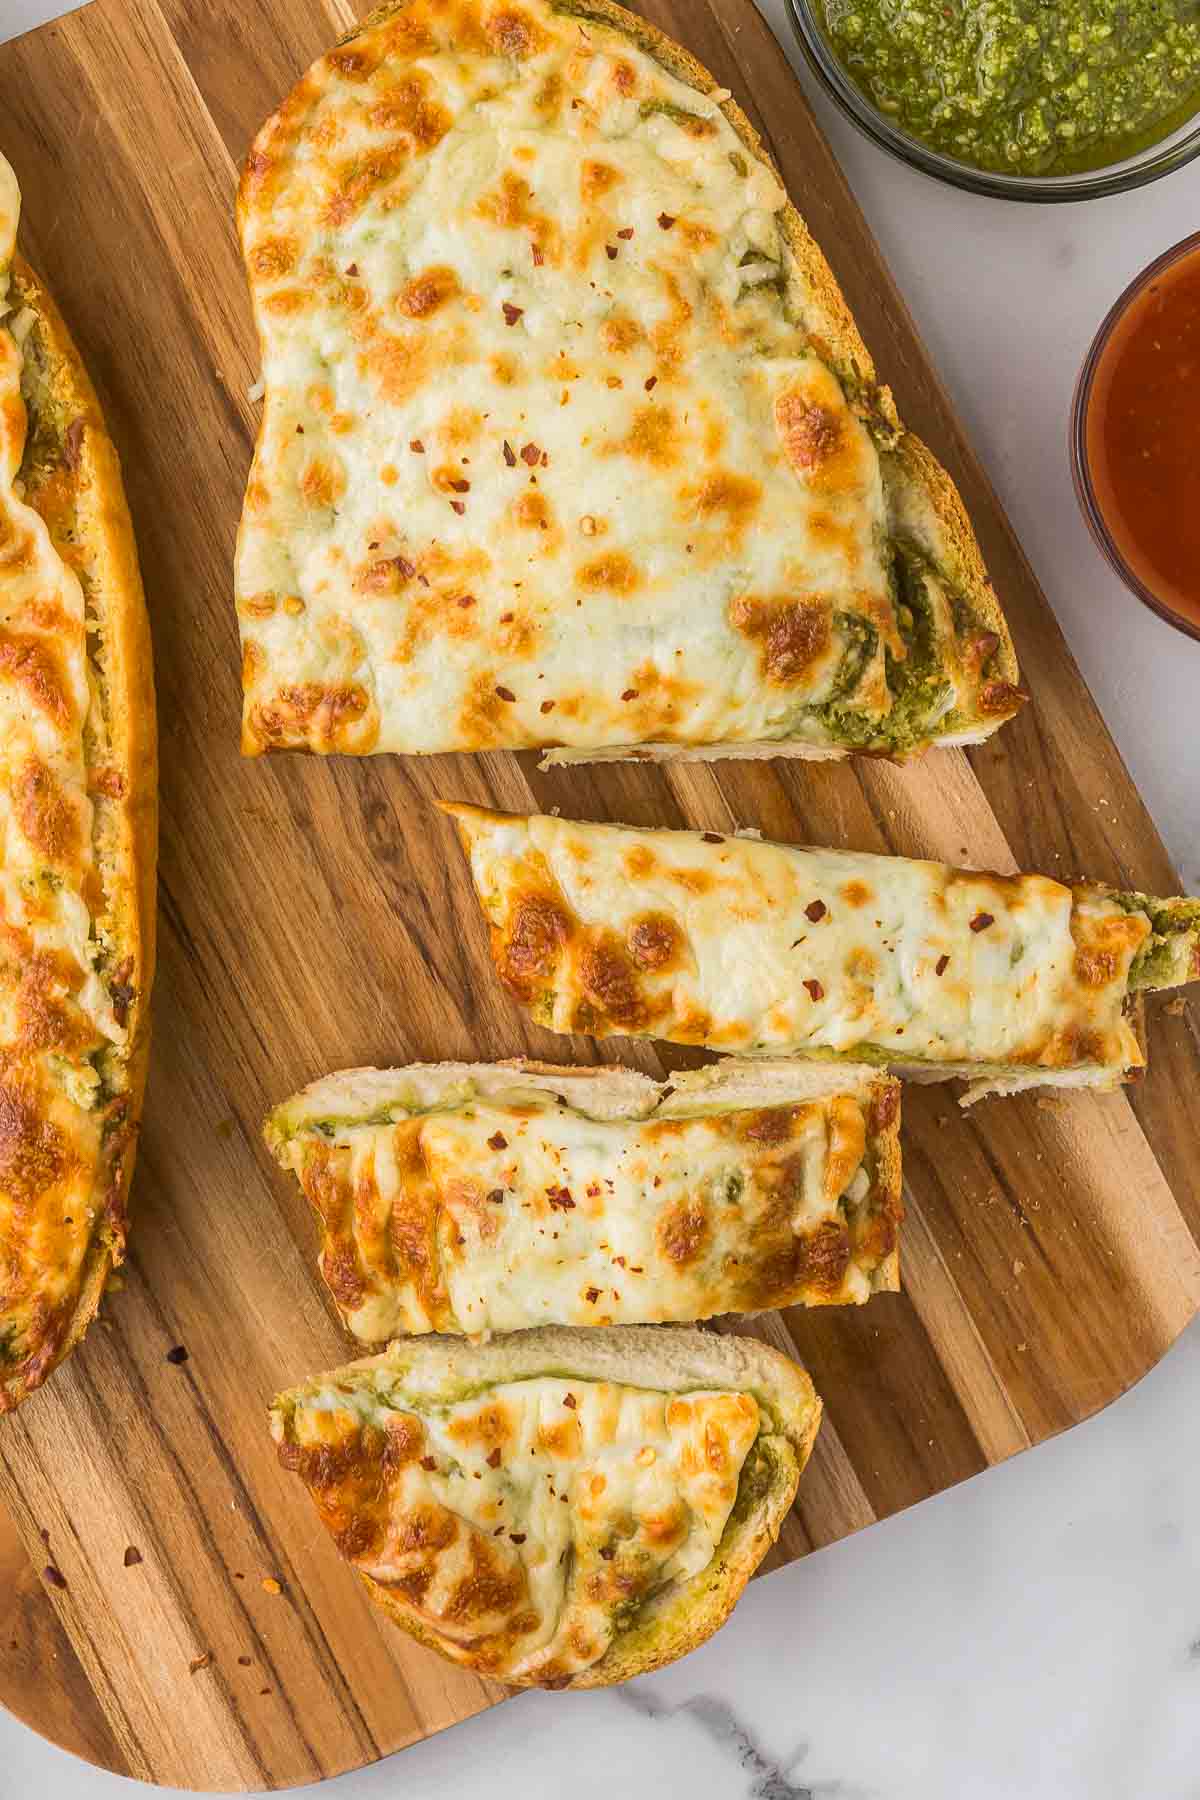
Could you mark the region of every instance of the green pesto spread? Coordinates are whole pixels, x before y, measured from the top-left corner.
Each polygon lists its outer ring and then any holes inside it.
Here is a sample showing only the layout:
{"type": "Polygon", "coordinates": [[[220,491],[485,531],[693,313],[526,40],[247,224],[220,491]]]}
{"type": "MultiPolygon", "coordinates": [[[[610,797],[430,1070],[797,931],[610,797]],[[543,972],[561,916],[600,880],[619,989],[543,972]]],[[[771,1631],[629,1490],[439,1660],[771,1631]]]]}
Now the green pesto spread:
{"type": "Polygon", "coordinates": [[[857,86],[890,122],[938,152],[981,169],[1020,175],[1055,175],[1092,170],[1121,160],[1162,140],[1200,109],[1200,0],[818,0],[832,48],[857,86]]]}

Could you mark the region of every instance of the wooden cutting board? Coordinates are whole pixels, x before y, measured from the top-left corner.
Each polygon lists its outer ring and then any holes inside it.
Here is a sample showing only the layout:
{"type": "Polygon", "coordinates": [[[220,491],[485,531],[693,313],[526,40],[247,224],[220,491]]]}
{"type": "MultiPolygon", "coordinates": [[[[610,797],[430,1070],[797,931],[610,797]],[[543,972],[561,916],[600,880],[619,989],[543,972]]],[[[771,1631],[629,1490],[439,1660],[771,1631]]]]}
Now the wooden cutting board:
{"type": "MultiPolygon", "coordinates": [[[[43,1733],[105,1766],[172,1786],[236,1790],[284,1787],[360,1766],[494,1703],[502,1692],[419,1649],[375,1616],[320,1530],[301,1486],[278,1471],[263,1420],[273,1390],[350,1354],[313,1274],[314,1233],[302,1199],[269,1163],[258,1134],[266,1107],[322,1071],[351,1064],[529,1053],[561,1060],[572,1046],[526,1025],[494,981],[463,863],[433,796],[648,824],[756,827],[773,837],[1092,876],[1166,893],[1177,887],[1167,858],[783,56],[750,0],[645,0],[645,10],[696,53],[755,116],[842,284],[906,419],[943,457],[962,486],[1011,622],[1034,705],[983,749],[930,755],[920,767],[767,763],[537,772],[529,757],[240,761],[237,633],[229,589],[232,548],[255,425],[256,351],[231,217],[236,173],[252,133],[299,74],[357,14],[349,0],[97,0],[80,13],[0,49],[0,120],[25,196],[24,247],[51,281],[102,391],[124,461],[154,624],[162,741],[161,961],[155,1002],[156,1048],[135,1190],[135,1231],[126,1277],[81,1352],[22,1412],[0,1424],[0,1489],[21,1539],[0,1532],[0,1698],[43,1733]]],[[[1200,1082],[1196,1021],[1170,1002],[1151,1007],[1151,1075],[1121,1096],[991,1101],[962,1116],[949,1087],[907,1090],[905,1292],[860,1310],[778,1315],[755,1329],[808,1363],[827,1402],[826,1424],[774,1562],[787,1561],[936,1492],[1076,1422],[1131,1386],[1162,1355],[1200,1303],[1200,1155],[1194,1101],[1200,1082]]],[[[628,1059],[657,1074],[672,1056],[640,1044],[628,1059]]]]}

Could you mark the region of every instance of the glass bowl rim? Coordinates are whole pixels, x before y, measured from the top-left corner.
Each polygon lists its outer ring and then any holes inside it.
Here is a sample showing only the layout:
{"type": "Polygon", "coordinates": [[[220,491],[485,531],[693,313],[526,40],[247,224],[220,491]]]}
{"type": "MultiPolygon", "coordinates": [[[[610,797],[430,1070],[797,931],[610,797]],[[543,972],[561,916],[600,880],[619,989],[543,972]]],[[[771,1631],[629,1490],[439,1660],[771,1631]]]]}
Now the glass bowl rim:
{"type": "Polygon", "coordinates": [[[1128,283],[1105,315],[1086,354],[1074,387],[1069,426],[1069,442],[1073,482],[1078,503],[1097,546],[1131,593],[1157,615],[1185,635],[1200,642],[1200,625],[1172,608],[1152,591],[1130,566],[1113,538],[1095,493],[1087,446],[1087,419],[1096,373],[1114,332],[1127,311],[1151,283],[1167,269],[1200,253],[1200,231],[1195,231],[1160,253],[1128,283]]]}
{"type": "Polygon", "coordinates": [[[1032,203],[1076,202],[1130,192],[1179,169],[1200,154],[1200,109],[1165,139],[1130,158],[1094,170],[1059,176],[1011,175],[977,168],[932,149],[891,124],[851,81],[829,45],[814,10],[813,0],[787,0],[787,12],[804,56],[830,99],[872,142],[917,171],[973,194],[1032,203]]]}

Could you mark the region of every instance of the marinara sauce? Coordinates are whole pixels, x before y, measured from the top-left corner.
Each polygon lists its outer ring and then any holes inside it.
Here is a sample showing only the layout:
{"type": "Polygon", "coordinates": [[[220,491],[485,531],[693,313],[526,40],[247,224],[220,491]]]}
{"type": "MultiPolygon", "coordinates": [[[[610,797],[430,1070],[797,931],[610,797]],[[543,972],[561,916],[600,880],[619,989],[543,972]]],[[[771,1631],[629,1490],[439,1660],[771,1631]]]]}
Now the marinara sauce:
{"type": "Polygon", "coordinates": [[[1086,454],[1093,498],[1112,543],[1138,585],[1188,629],[1200,636],[1200,240],[1193,240],[1142,280],[1110,327],[1095,359],[1084,424],[1086,454]]]}

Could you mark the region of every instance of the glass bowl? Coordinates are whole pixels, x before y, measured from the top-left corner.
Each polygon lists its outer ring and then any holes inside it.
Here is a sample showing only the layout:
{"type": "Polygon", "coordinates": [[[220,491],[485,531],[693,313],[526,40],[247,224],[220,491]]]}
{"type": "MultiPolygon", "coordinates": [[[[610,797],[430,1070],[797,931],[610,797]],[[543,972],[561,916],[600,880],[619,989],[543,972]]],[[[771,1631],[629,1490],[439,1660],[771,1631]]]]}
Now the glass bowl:
{"type": "Polygon", "coordinates": [[[916,170],[971,193],[1026,202],[1073,202],[1131,191],[1176,170],[1200,154],[1200,113],[1151,147],[1121,161],[1095,170],[1058,176],[1011,175],[977,168],[934,150],[895,126],[867,99],[840,64],[827,39],[817,9],[820,0],[787,0],[790,17],[805,57],[824,90],[843,113],[873,142],[916,170]]]}
{"type": "Polygon", "coordinates": [[[1107,313],[1088,352],[1076,384],[1070,418],[1070,454],[1076,494],[1085,519],[1100,550],[1129,590],[1155,613],[1189,637],[1200,640],[1200,625],[1159,597],[1133,569],[1122,552],[1108,526],[1092,478],[1088,440],[1089,409],[1097,374],[1113,337],[1129,309],[1142,295],[1148,286],[1176,264],[1200,254],[1200,231],[1177,243],[1154,260],[1127,287],[1107,313]]]}

